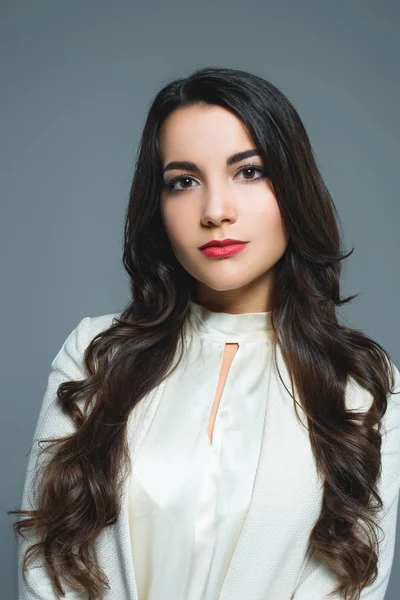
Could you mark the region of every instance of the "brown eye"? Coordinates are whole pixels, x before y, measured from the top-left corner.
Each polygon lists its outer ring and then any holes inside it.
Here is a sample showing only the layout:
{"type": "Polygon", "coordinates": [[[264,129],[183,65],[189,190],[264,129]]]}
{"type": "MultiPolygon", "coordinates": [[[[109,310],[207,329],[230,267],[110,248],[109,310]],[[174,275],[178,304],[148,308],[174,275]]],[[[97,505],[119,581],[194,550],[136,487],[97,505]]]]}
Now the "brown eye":
{"type": "Polygon", "coordinates": [[[192,177],[188,176],[184,175],[186,176],[178,176],[174,178],[169,182],[165,182],[164,184],[164,188],[168,191],[172,193],[178,193],[183,191],[192,187],[194,187],[190,185],[186,185],[186,183],[189,183],[195,180],[192,177]],[[180,189],[174,185],[178,182],[185,182],[184,186],[180,189]]]}
{"type": "MultiPolygon", "coordinates": [[[[185,190],[189,190],[193,187],[192,183],[196,181],[192,176],[186,175],[180,175],[175,177],[169,182],[164,182],[163,187],[167,192],[172,194],[184,192],[185,190]],[[181,187],[175,187],[179,183],[181,187]]],[[[242,173],[246,175],[242,178],[246,183],[250,183],[267,178],[264,169],[258,165],[254,164],[248,164],[242,166],[237,173],[242,173]],[[254,173],[258,173],[260,175],[254,178],[254,173]]]]}
{"type": "Polygon", "coordinates": [[[260,167],[256,165],[245,165],[245,166],[241,168],[238,172],[238,173],[242,173],[245,175],[244,180],[247,181],[253,181],[264,178],[265,177],[264,172],[264,170],[260,167]],[[247,175],[251,174],[256,172],[260,174],[260,176],[258,177],[247,177],[247,175]]]}
{"type": "Polygon", "coordinates": [[[187,177],[182,177],[180,181],[184,184],[183,187],[185,188],[187,187],[191,187],[186,185],[186,184],[191,182],[192,181],[191,178],[187,177]]]}

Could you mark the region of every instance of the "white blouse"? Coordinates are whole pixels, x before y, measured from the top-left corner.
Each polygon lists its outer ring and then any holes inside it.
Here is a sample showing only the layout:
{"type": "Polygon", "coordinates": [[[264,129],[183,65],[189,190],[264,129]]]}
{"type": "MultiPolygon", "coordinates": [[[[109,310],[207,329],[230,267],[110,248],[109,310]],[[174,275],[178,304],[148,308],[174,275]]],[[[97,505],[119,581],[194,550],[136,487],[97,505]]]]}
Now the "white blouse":
{"type": "Polygon", "coordinates": [[[181,363],[169,376],[151,424],[137,455],[131,478],[129,510],[131,545],[139,600],[159,600],[168,589],[168,597],[177,600],[217,599],[250,502],[261,445],[266,409],[272,352],[272,337],[271,312],[234,314],[211,311],[192,301],[189,323],[188,351],[181,363]],[[238,348],[230,365],[217,412],[211,443],[207,429],[222,364],[225,343],[237,342],[238,348]]]}

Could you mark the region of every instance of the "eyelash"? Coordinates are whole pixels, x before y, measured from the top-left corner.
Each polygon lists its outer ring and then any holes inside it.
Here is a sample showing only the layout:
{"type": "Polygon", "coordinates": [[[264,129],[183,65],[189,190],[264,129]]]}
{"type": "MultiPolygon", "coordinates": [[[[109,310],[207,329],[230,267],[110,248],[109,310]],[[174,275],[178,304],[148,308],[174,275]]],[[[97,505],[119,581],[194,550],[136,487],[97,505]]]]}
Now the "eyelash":
{"type": "MultiPolygon", "coordinates": [[[[177,194],[191,189],[191,187],[182,189],[174,189],[173,187],[176,182],[182,179],[188,178],[193,180],[193,177],[189,175],[181,175],[174,177],[170,182],[164,182],[163,187],[165,189],[172,194],[177,194]]],[[[245,170],[250,169],[255,170],[261,174],[262,176],[254,179],[246,180],[242,180],[248,183],[252,183],[263,179],[266,177],[265,172],[263,168],[256,164],[246,164],[239,169],[237,173],[239,173],[245,170]]]]}

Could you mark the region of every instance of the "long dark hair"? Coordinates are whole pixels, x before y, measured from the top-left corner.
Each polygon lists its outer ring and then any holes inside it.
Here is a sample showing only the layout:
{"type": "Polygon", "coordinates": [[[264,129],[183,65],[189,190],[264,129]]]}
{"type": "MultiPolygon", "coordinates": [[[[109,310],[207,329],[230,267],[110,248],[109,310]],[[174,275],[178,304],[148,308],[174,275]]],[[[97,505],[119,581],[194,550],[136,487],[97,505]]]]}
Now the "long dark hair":
{"type": "MultiPolygon", "coordinates": [[[[387,408],[388,393],[393,393],[394,373],[389,355],[381,346],[362,333],[339,324],[335,308],[356,298],[357,294],[341,299],[339,291],[341,261],[352,254],[342,252],[338,213],[320,174],[303,124],[293,105],[274,85],[254,74],[229,68],[200,68],[184,79],[173,80],[157,93],[149,110],[140,142],[125,220],[123,262],[130,279],[131,300],[114,324],[93,338],[82,357],[87,373],[86,380],[61,383],[56,398],[77,429],[69,437],[51,441],[53,454],[37,483],[38,499],[35,510],[8,511],[26,517],[13,525],[19,535],[24,530],[41,532],[41,541],[29,548],[32,554],[45,553],[46,563],[60,593],[64,594],[59,578],[88,593],[89,600],[99,598],[102,585],[109,585],[89,549],[101,529],[117,520],[120,508],[119,494],[129,463],[126,429],[128,417],[140,400],[168,376],[190,309],[195,282],[176,259],[162,223],[159,201],[163,181],[158,138],[159,129],[166,117],[180,107],[203,103],[225,107],[238,116],[249,130],[267,168],[289,238],[287,249],[276,265],[272,297],[274,330],[286,365],[308,419],[310,441],[317,465],[324,478],[322,511],[310,534],[310,543],[321,559],[339,575],[340,585],[335,590],[352,600],[377,576],[377,535],[373,513],[383,505],[376,486],[381,469],[379,424],[387,408]],[[347,412],[344,392],[350,376],[373,398],[369,412],[347,412]],[[92,409],[84,415],[77,406],[77,398],[86,397],[92,409]],[[365,537],[357,530],[363,524],[365,537]]],[[[28,550],[24,560],[24,573],[27,566],[28,550]]]]}

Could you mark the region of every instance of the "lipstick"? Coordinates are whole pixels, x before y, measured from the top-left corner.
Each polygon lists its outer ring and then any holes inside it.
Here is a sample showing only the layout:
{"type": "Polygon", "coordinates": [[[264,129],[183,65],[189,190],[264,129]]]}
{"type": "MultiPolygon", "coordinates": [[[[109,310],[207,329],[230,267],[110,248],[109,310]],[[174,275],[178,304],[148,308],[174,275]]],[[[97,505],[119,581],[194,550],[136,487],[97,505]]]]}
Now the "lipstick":
{"type": "Polygon", "coordinates": [[[220,246],[208,246],[200,249],[202,253],[207,256],[216,258],[223,257],[228,257],[233,255],[241,251],[247,245],[247,241],[243,243],[239,243],[220,246]]]}

